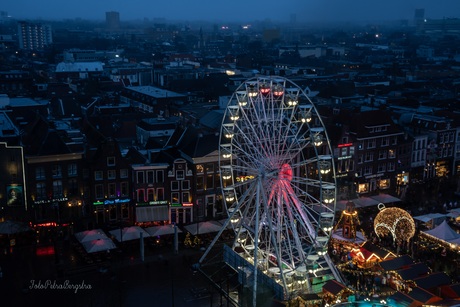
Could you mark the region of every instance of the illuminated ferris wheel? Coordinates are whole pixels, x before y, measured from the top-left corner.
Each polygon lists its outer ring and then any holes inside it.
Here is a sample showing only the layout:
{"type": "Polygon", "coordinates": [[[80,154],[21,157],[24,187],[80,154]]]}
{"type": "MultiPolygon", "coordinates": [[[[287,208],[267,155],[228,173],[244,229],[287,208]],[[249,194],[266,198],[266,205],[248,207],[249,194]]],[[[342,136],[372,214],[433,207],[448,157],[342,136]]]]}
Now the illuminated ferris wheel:
{"type": "MultiPolygon", "coordinates": [[[[253,266],[255,274],[266,275],[276,282],[283,290],[285,296],[297,291],[311,287],[309,281],[314,274],[319,275],[321,270],[330,271],[331,264],[325,252],[332,228],[334,219],[336,191],[335,174],[330,145],[324,125],[316,108],[302,89],[291,81],[280,77],[259,77],[245,81],[239,86],[230,99],[225,111],[220,137],[219,160],[224,202],[232,225],[236,234],[232,249],[238,255],[253,266]]],[[[257,288],[257,278],[254,278],[254,288],[257,288]]]]}

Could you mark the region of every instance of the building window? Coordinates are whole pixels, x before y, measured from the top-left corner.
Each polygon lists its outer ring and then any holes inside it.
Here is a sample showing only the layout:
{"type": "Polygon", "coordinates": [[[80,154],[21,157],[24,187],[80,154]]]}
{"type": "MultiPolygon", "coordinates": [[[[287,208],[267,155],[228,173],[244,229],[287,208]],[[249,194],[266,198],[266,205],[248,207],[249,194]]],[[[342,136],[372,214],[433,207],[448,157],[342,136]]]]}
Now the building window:
{"type": "Polygon", "coordinates": [[[176,179],[179,180],[183,180],[185,178],[184,171],[182,170],[177,170],[176,173],[176,179]]]}
{"type": "Polygon", "coordinates": [[[206,180],[206,189],[213,189],[214,187],[214,176],[212,174],[208,174],[210,175],[207,175],[206,180]]]}
{"type": "Polygon", "coordinates": [[[101,171],[96,171],[94,172],[95,178],[95,180],[103,180],[103,172],[101,171]]]}
{"type": "Polygon", "coordinates": [[[62,172],[61,165],[53,165],[52,170],[52,174],[53,178],[58,178],[62,177],[62,172]]]}
{"type": "Polygon", "coordinates": [[[128,182],[121,182],[120,185],[120,196],[128,196],[128,182]]]}
{"type": "Polygon", "coordinates": [[[77,176],[77,164],[75,163],[73,163],[68,165],[68,175],[69,177],[73,176],[77,176]]]}
{"type": "Polygon", "coordinates": [[[162,170],[158,170],[160,171],[156,171],[156,178],[157,183],[164,183],[164,171],[162,170]]]}
{"type": "Polygon", "coordinates": [[[379,153],[379,160],[386,159],[386,156],[387,152],[383,150],[380,150],[379,153]]]}
{"type": "Polygon", "coordinates": [[[391,149],[389,150],[388,151],[388,158],[395,158],[395,150],[391,149]]]}
{"type": "Polygon", "coordinates": [[[116,194],[116,184],[114,183],[109,183],[108,186],[108,191],[109,197],[114,197],[118,196],[116,194]]]}
{"type": "Polygon", "coordinates": [[[363,184],[358,184],[358,193],[367,193],[368,191],[369,184],[367,183],[361,183],[363,184]]]}
{"type": "Polygon", "coordinates": [[[190,188],[190,182],[189,180],[185,180],[183,181],[182,182],[182,190],[189,190],[190,188]]]}
{"type": "Polygon", "coordinates": [[[374,139],[370,139],[369,141],[368,139],[367,148],[370,149],[375,148],[376,146],[376,140],[374,139]]]}
{"type": "Polygon", "coordinates": [[[115,157],[107,157],[107,166],[115,166],[115,157]]]}
{"type": "Polygon", "coordinates": [[[116,179],[116,171],[114,170],[108,170],[107,173],[108,179],[116,179]]]}
{"type": "Polygon", "coordinates": [[[206,173],[213,173],[214,171],[214,164],[210,163],[209,163],[207,164],[206,165],[206,173]]]}
{"type": "Polygon", "coordinates": [[[63,192],[62,181],[60,180],[55,180],[57,181],[53,181],[53,196],[56,197],[61,197],[63,196],[63,192]]]}
{"type": "Polygon", "coordinates": [[[36,186],[36,199],[38,200],[42,200],[47,198],[46,191],[46,184],[44,183],[37,183],[36,186]]]}
{"type": "Polygon", "coordinates": [[[378,171],[379,173],[384,172],[385,172],[385,163],[382,163],[378,165],[378,171]]]}
{"type": "Polygon", "coordinates": [[[120,178],[128,178],[128,169],[121,169],[120,172],[120,178]]]}
{"type": "Polygon", "coordinates": [[[198,164],[197,166],[196,164],[196,170],[198,174],[202,174],[204,172],[204,168],[202,164],[198,164]]]}
{"type": "Polygon", "coordinates": [[[149,188],[148,190],[147,188],[147,200],[150,201],[154,201],[155,191],[153,188],[149,188]]]}
{"type": "Polygon", "coordinates": [[[178,191],[179,189],[179,182],[177,181],[172,181],[171,184],[171,190],[174,191],[178,191]]]}
{"type": "Polygon", "coordinates": [[[104,192],[103,185],[101,184],[96,184],[95,187],[95,193],[96,199],[103,199],[104,197],[104,192]]]}
{"type": "Polygon", "coordinates": [[[113,221],[113,220],[117,220],[117,207],[115,205],[111,205],[109,208],[109,219],[113,221]]]}
{"type": "Polygon", "coordinates": [[[42,180],[46,178],[45,171],[44,167],[38,167],[35,169],[36,173],[36,180],[42,180]]]}
{"type": "Polygon", "coordinates": [[[180,203],[179,197],[179,193],[178,192],[174,192],[172,193],[171,194],[171,203],[180,203]]]}
{"type": "Polygon", "coordinates": [[[73,178],[68,180],[68,187],[69,195],[72,196],[77,196],[78,194],[78,183],[77,179],[73,178]]]}
{"type": "Polygon", "coordinates": [[[142,171],[138,171],[136,172],[137,178],[137,183],[144,183],[144,172],[142,171]]]}
{"type": "Polygon", "coordinates": [[[137,201],[140,202],[144,202],[145,200],[145,190],[143,189],[138,189],[137,192],[137,201]]]}
{"type": "Polygon", "coordinates": [[[190,202],[190,193],[188,192],[183,192],[182,195],[182,200],[185,204],[185,202],[190,202]]]}
{"type": "Polygon", "coordinates": [[[365,162],[369,162],[373,161],[373,152],[366,152],[365,157],[365,162]]]}
{"type": "Polygon", "coordinates": [[[152,184],[154,183],[154,172],[152,169],[151,171],[147,171],[147,183],[152,184]]]}
{"type": "Polygon", "coordinates": [[[129,217],[129,207],[125,204],[123,204],[121,208],[122,218],[124,219],[128,219],[129,217]]]}
{"type": "Polygon", "coordinates": [[[390,171],[394,171],[395,169],[395,163],[393,162],[389,162],[387,165],[387,170],[390,171]]]}
{"type": "Polygon", "coordinates": [[[157,188],[156,195],[156,199],[157,201],[161,201],[165,200],[164,192],[164,188],[157,188]]]}
{"type": "Polygon", "coordinates": [[[198,176],[196,179],[196,189],[199,190],[203,190],[204,188],[204,177],[202,176],[198,176]]]}
{"type": "Polygon", "coordinates": [[[366,166],[364,169],[364,175],[368,175],[372,174],[372,166],[366,166]]]}
{"type": "Polygon", "coordinates": [[[381,146],[388,146],[389,144],[389,138],[387,137],[383,137],[381,141],[381,146]]]}

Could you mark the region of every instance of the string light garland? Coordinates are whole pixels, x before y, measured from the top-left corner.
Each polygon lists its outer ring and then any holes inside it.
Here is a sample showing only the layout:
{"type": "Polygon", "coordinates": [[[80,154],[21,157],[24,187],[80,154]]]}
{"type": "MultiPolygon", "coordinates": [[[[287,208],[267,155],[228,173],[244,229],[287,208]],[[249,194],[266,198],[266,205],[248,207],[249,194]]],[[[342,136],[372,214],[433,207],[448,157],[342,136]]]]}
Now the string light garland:
{"type": "Polygon", "coordinates": [[[416,230],[414,221],[410,214],[406,211],[402,209],[397,207],[385,208],[384,204],[380,203],[378,207],[380,211],[375,218],[374,223],[374,230],[378,237],[382,237],[391,234],[393,241],[409,241],[415,234],[415,230],[416,230]]]}

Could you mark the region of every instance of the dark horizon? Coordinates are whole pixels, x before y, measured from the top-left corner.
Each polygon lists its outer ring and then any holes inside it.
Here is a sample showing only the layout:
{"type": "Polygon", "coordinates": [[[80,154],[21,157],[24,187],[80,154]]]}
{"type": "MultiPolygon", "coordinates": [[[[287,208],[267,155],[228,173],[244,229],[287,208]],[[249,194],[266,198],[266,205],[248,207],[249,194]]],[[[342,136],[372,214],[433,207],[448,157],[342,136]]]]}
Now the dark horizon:
{"type": "Polygon", "coordinates": [[[20,0],[3,4],[0,10],[6,12],[14,19],[38,19],[51,20],[80,19],[100,21],[105,20],[105,13],[111,11],[120,12],[120,22],[146,19],[151,20],[155,19],[201,21],[242,22],[247,22],[257,20],[270,20],[276,22],[289,22],[294,14],[295,21],[300,23],[317,22],[358,22],[381,21],[413,20],[416,9],[425,9],[425,18],[430,19],[458,18],[460,14],[460,1],[454,0],[443,0],[436,2],[429,0],[410,0],[404,1],[388,0],[384,2],[371,2],[363,0],[355,0],[351,6],[349,2],[338,0],[312,0],[307,2],[300,0],[293,0],[283,3],[279,1],[247,1],[237,0],[230,2],[223,2],[208,0],[203,0],[198,3],[184,0],[171,0],[167,2],[155,3],[143,0],[136,0],[128,2],[102,0],[97,2],[86,0],[66,4],[62,7],[62,2],[54,0],[44,0],[39,2],[27,0],[20,0]]]}

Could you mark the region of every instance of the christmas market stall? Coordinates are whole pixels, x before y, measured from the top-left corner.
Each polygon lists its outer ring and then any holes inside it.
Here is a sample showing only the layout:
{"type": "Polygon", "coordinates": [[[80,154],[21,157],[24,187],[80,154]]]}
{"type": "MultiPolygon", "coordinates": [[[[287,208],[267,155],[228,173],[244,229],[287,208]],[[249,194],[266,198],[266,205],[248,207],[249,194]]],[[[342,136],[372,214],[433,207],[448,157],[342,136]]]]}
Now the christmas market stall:
{"type": "Polygon", "coordinates": [[[346,286],[342,284],[335,280],[328,280],[323,286],[323,299],[325,303],[330,304],[334,304],[343,302],[347,301],[348,297],[353,294],[353,291],[346,286]]]}
{"type": "Polygon", "coordinates": [[[393,302],[400,305],[411,307],[430,306],[430,304],[438,302],[442,300],[442,298],[431,293],[419,287],[414,287],[416,288],[411,288],[408,292],[404,292],[398,291],[388,297],[387,301],[392,307],[393,302]]]}
{"type": "Polygon", "coordinates": [[[394,258],[396,256],[392,252],[382,248],[370,242],[364,242],[361,246],[352,249],[350,253],[353,262],[360,268],[370,268],[382,261],[388,259],[394,258]]]}

